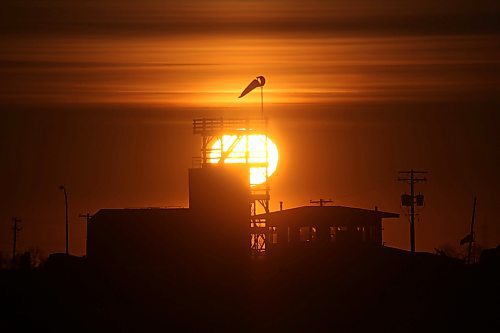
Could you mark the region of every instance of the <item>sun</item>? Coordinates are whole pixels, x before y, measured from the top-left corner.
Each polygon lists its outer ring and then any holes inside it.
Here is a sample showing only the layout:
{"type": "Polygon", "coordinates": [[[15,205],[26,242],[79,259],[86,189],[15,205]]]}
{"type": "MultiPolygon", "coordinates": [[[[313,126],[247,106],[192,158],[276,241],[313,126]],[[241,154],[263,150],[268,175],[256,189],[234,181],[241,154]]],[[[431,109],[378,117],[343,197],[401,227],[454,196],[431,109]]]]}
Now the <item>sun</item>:
{"type": "Polygon", "coordinates": [[[268,163],[267,177],[271,176],[276,170],[278,162],[278,151],[277,147],[269,137],[263,134],[251,134],[247,135],[223,135],[222,139],[217,139],[211,147],[209,158],[209,163],[219,163],[221,156],[221,150],[224,157],[224,163],[244,163],[248,162],[250,165],[250,185],[257,185],[266,182],[266,156],[268,163]]]}

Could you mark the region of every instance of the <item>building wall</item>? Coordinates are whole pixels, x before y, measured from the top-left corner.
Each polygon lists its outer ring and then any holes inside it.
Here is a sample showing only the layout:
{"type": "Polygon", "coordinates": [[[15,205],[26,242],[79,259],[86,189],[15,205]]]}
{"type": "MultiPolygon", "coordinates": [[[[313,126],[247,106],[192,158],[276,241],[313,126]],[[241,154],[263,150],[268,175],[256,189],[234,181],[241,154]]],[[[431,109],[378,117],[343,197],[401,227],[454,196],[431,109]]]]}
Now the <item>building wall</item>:
{"type": "Polygon", "coordinates": [[[189,207],[196,224],[196,232],[202,233],[206,236],[200,246],[204,247],[207,254],[219,257],[222,260],[232,260],[247,254],[249,249],[250,197],[249,175],[248,168],[238,165],[215,166],[193,169],[189,169],[189,207]]]}
{"type": "Polygon", "coordinates": [[[119,267],[159,267],[163,268],[176,267],[214,262],[218,262],[224,265],[242,261],[242,257],[249,254],[250,193],[248,168],[234,166],[210,167],[189,170],[189,209],[102,209],[89,221],[87,237],[87,256],[93,262],[106,268],[119,267]]]}
{"type": "Polygon", "coordinates": [[[192,242],[189,238],[190,221],[188,209],[105,209],[98,212],[90,221],[88,225],[87,246],[87,257],[97,265],[109,268],[122,267],[163,266],[176,265],[184,259],[192,255],[188,241],[192,242]]]}

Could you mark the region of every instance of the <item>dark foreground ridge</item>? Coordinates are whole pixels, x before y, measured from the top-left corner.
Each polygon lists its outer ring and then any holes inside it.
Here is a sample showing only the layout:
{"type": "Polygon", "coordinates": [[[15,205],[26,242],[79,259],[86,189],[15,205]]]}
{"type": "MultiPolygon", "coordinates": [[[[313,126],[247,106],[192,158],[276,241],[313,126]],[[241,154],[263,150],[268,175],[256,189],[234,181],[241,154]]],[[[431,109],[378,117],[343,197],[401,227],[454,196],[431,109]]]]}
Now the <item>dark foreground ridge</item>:
{"type": "Polygon", "coordinates": [[[87,249],[85,259],[61,254],[52,255],[41,269],[2,271],[0,277],[0,296],[4,305],[0,325],[6,331],[94,332],[205,331],[255,332],[312,331],[364,332],[371,331],[412,332],[446,332],[466,329],[499,332],[498,320],[500,291],[499,248],[487,252],[478,264],[470,265],[443,255],[412,253],[383,246],[383,220],[395,219],[399,215],[384,211],[337,206],[301,207],[269,212],[269,187],[260,192],[248,185],[249,169],[244,166],[207,166],[189,170],[189,208],[102,209],[87,220],[87,249]],[[258,214],[259,204],[264,212],[258,214]]]}
{"type": "Polygon", "coordinates": [[[0,277],[3,308],[1,326],[3,331],[82,331],[143,332],[148,330],[167,329],[178,331],[263,331],[267,332],[323,330],[336,331],[449,331],[469,327],[481,331],[498,331],[499,291],[498,248],[479,264],[467,265],[447,257],[421,253],[412,256],[408,252],[390,248],[366,246],[355,250],[314,247],[267,256],[263,259],[254,258],[238,262],[225,262],[213,257],[182,265],[166,263],[141,269],[119,269],[112,272],[99,270],[84,258],[53,255],[42,268],[32,271],[2,271],[0,277]]]}

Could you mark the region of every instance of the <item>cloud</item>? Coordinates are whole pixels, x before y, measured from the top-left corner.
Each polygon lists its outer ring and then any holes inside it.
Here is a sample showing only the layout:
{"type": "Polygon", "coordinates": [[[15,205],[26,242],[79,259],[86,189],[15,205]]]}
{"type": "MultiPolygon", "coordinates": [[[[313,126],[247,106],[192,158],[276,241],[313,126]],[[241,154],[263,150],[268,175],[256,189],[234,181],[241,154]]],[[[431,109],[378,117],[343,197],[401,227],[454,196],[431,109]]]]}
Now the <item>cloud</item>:
{"type": "Polygon", "coordinates": [[[413,1],[396,1],[392,0],[376,1],[261,1],[166,1],[152,0],[139,2],[130,0],[118,1],[114,0],[94,1],[34,1],[20,0],[3,4],[0,16],[0,27],[3,34],[99,35],[123,35],[166,36],[192,34],[259,34],[270,35],[345,34],[349,35],[454,34],[498,33],[500,29],[499,17],[500,7],[497,1],[435,1],[431,0],[413,1]]]}

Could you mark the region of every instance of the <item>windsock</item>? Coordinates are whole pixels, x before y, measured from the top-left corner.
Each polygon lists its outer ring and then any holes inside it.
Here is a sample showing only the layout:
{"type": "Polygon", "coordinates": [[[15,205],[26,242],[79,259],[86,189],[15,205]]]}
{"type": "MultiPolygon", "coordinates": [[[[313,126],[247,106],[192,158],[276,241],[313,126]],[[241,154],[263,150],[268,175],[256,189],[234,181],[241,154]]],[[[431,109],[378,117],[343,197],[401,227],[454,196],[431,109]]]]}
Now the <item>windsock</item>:
{"type": "Polygon", "coordinates": [[[265,85],[265,79],[263,76],[259,76],[251,82],[244,90],[239,97],[240,98],[246,95],[253,90],[258,87],[261,87],[265,85]]]}

